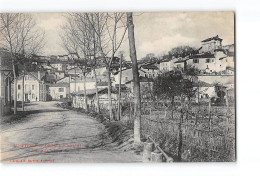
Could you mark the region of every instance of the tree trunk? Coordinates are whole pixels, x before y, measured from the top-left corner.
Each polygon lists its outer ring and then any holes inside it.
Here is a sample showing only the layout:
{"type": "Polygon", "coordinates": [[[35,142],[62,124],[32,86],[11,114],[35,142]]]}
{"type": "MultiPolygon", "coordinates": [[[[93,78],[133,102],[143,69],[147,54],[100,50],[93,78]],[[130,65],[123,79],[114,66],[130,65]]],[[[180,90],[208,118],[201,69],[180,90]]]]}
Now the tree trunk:
{"type": "Polygon", "coordinates": [[[119,82],[118,97],[118,107],[117,116],[117,120],[120,120],[121,116],[120,118],[121,112],[121,86],[122,72],[122,57],[123,57],[121,54],[120,59],[120,75],[119,82]]]}
{"type": "Polygon", "coordinates": [[[95,68],[93,68],[94,75],[95,79],[95,83],[96,95],[96,109],[97,113],[100,113],[100,108],[99,101],[98,86],[97,85],[98,81],[97,83],[97,78],[95,68]]]}
{"type": "Polygon", "coordinates": [[[69,95],[68,96],[70,97],[68,97],[71,101],[71,91],[70,93],[71,89],[71,86],[70,88],[71,84],[71,75],[69,75],[69,92],[68,90],[69,95]]]}
{"type": "Polygon", "coordinates": [[[174,107],[175,109],[174,104],[174,97],[173,95],[171,102],[172,108],[171,116],[172,120],[174,116],[174,107]]]}
{"type": "Polygon", "coordinates": [[[110,119],[111,120],[115,120],[113,114],[113,107],[111,106],[113,106],[112,102],[111,87],[111,79],[110,72],[110,68],[107,68],[108,83],[108,91],[109,105],[109,111],[110,117],[109,115],[110,119]]]}
{"type": "Polygon", "coordinates": [[[9,107],[9,111],[11,111],[11,100],[12,102],[11,93],[11,84],[10,77],[8,77],[8,99],[9,105],[8,103],[9,107]]]}
{"type": "Polygon", "coordinates": [[[13,89],[14,93],[13,97],[14,99],[14,114],[17,114],[17,79],[15,65],[13,60],[13,67],[14,81],[14,91],[13,89]]]}
{"type": "Polygon", "coordinates": [[[178,156],[178,161],[181,161],[182,157],[182,128],[183,114],[183,110],[181,110],[180,122],[179,123],[178,129],[179,133],[178,147],[178,151],[177,158],[178,156]]]}
{"type": "Polygon", "coordinates": [[[23,73],[22,82],[22,111],[24,111],[24,77],[25,77],[23,73]]]}
{"type": "Polygon", "coordinates": [[[83,73],[84,79],[84,97],[85,109],[88,110],[87,100],[86,89],[86,77],[85,73],[83,73]]]}
{"type": "Polygon", "coordinates": [[[74,83],[75,81],[74,89],[74,93],[76,93],[76,67],[74,66],[75,71],[74,80],[75,78],[74,83]]]}
{"type": "Polygon", "coordinates": [[[139,76],[137,59],[136,52],[135,43],[134,30],[134,26],[133,21],[132,12],[128,12],[127,15],[128,36],[129,42],[130,53],[130,57],[132,62],[132,70],[133,74],[134,92],[135,111],[134,128],[134,142],[139,143],[137,142],[141,142],[141,100],[140,87],[140,83],[139,76]]]}

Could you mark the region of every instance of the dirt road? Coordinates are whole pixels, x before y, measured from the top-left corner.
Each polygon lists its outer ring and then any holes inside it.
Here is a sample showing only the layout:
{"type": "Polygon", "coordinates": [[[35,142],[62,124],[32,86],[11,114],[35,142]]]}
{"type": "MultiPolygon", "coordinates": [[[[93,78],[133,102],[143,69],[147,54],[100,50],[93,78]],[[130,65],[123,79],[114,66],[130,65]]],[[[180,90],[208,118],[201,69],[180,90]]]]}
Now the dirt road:
{"type": "Polygon", "coordinates": [[[29,111],[29,115],[18,122],[11,124],[1,124],[1,158],[2,162],[47,162],[141,162],[141,156],[135,154],[131,151],[124,152],[116,149],[106,133],[103,125],[92,118],[84,114],[60,108],[55,106],[56,102],[34,102],[27,104],[26,111],[29,111]]]}

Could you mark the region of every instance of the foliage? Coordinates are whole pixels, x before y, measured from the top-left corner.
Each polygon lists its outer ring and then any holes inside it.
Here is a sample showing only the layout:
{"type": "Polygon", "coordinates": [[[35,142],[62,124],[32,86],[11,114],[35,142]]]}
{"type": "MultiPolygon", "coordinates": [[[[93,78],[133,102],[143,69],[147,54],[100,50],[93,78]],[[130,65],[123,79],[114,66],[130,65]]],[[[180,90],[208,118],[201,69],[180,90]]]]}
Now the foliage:
{"type": "Polygon", "coordinates": [[[175,96],[180,96],[191,97],[194,95],[195,91],[193,88],[193,82],[188,79],[184,78],[185,77],[181,74],[177,74],[172,72],[168,72],[167,74],[164,74],[157,77],[154,81],[153,91],[156,96],[159,97],[164,98],[168,98],[166,97],[172,98],[175,96]]]}
{"type": "Polygon", "coordinates": [[[196,52],[195,48],[188,46],[180,46],[172,48],[169,52],[168,51],[170,57],[174,56],[175,57],[185,57],[191,54],[195,54],[197,51],[196,52]]]}

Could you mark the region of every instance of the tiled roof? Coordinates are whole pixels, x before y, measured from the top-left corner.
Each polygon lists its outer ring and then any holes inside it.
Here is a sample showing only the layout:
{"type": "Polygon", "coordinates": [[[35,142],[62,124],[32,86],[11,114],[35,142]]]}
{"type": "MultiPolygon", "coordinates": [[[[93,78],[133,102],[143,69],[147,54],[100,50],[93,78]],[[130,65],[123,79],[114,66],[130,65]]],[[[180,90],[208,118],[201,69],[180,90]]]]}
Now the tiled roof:
{"type": "Polygon", "coordinates": [[[173,63],[179,63],[186,62],[186,60],[179,60],[175,62],[173,63]]]}
{"type": "Polygon", "coordinates": [[[224,39],[219,38],[218,34],[217,36],[216,36],[209,38],[206,39],[201,42],[207,42],[213,40],[217,40],[222,41],[224,39]]]}
{"type": "Polygon", "coordinates": [[[234,68],[232,67],[226,67],[226,70],[229,70],[234,71],[234,68]]]}
{"type": "Polygon", "coordinates": [[[159,69],[156,65],[152,64],[147,64],[149,65],[142,65],[141,67],[144,69],[151,69],[158,70],[159,69]]]}
{"type": "Polygon", "coordinates": [[[50,88],[51,87],[69,87],[69,84],[67,83],[57,83],[55,84],[48,84],[50,88]]]}
{"type": "MultiPolygon", "coordinates": [[[[92,96],[96,94],[96,89],[87,89],[86,91],[86,95],[88,96],[92,96]]],[[[99,94],[103,94],[107,93],[108,89],[109,88],[98,88],[98,92],[99,94]]],[[[72,96],[78,95],[79,96],[84,96],[84,90],[80,90],[82,91],[79,91],[75,93],[76,92],[71,93],[72,96]]],[[[112,88],[111,93],[117,93],[117,90],[114,88],[112,88]]]]}
{"type": "Polygon", "coordinates": [[[164,62],[168,62],[172,60],[172,58],[164,58],[158,62],[160,62],[160,63],[164,62]]]}
{"type": "Polygon", "coordinates": [[[195,82],[194,87],[199,87],[197,86],[202,87],[214,87],[214,85],[207,83],[203,81],[201,81],[196,83],[195,82]]]}
{"type": "Polygon", "coordinates": [[[109,83],[105,82],[101,81],[103,82],[99,82],[98,81],[97,86],[107,86],[108,84],[109,83]]]}
{"type": "Polygon", "coordinates": [[[197,58],[215,58],[214,54],[208,53],[201,53],[203,54],[199,54],[193,55],[189,57],[190,59],[197,58]]]}

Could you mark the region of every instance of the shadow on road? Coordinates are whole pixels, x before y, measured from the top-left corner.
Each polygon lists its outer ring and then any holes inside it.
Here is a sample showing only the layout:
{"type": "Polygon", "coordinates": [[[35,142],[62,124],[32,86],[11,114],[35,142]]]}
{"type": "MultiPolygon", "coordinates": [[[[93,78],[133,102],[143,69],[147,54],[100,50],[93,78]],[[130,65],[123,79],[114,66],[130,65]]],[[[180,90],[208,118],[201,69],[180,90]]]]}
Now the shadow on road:
{"type": "Polygon", "coordinates": [[[18,111],[16,115],[12,114],[12,115],[3,116],[1,120],[1,124],[10,123],[19,123],[28,121],[33,118],[31,115],[34,114],[46,113],[50,113],[61,112],[67,111],[69,110],[61,109],[43,109],[39,110],[35,110],[23,111],[18,111]]]}

